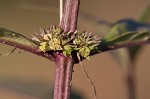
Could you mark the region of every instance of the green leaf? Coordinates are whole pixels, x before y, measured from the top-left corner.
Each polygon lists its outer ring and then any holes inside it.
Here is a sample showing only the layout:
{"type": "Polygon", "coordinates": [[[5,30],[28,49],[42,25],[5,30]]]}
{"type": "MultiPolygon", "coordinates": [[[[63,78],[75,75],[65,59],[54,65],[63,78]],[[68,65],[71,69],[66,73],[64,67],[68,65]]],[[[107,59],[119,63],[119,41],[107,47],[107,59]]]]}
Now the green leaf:
{"type": "Polygon", "coordinates": [[[127,24],[123,22],[124,23],[119,23],[113,26],[110,31],[105,37],[104,39],[106,40],[110,40],[119,35],[122,35],[120,34],[128,31],[127,28],[127,24]]]}
{"type": "Polygon", "coordinates": [[[136,41],[145,40],[149,39],[150,33],[148,32],[142,31],[144,32],[130,32],[124,33],[118,36],[113,38],[114,39],[108,40],[106,39],[105,41],[110,44],[118,44],[130,42],[136,41]]]}
{"type": "MultiPolygon", "coordinates": [[[[143,47],[141,46],[136,46],[128,48],[128,52],[130,56],[130,58],[131,60],[133,64],[135,59],[136,57],[136,56],[143,47]]],[[[146,33],[141,33],[135,36],[134,39],[135,40],[144,40],[142,41],[146,40],[145,41],[149,39],[150,37],[150,33],[144,32],[146,33]]]]}
{"type": "Polygon", "coordinates": [[[149,21],[150,17],[150,5],[149,3],[147,7],[146,5],[146,7],[142,13],[139,18],[139,22],[140,22],[144,23],[149,21]]]}
{"type": "Polygon", "coordinates": [[[149,39],[150,37],[150,33],[148,32],[144,32],[146,31],[142,32],[131,32],[123,33],[122,35],[118,36],[115,38],[108,41],[106,40],[107,43],[111,45],[114,45],[126,43],[130,43],[131,41],[131,43],[135,41],[137,42],[138,41],[144,41],[145,39],[145,41],[149,39]]]}
{"type": "MultiPolygon", "coordinates": [[[[99,46],[98,49],[103,52],[103,51],[110,50],[111,50],[117,47],[117,46],[126,45],[123,47],[129,47],[131,43],[132,44],[134,44],[131,46],[135,45],[135,43],[148,41],[149,43],[150,37],[150,33],[145,31],[141,32],[130,32],[122,33],[122,34],[110,39],[111,40],[106,39],[102,40],[102,41],[99,46]]],[[[131,48],[127,48],[122,50],[122,49],[117,50],[112,52],[113,55],[116,60],[120,63],[121,63],[122,66],[125,66],[125,63],[127,66],[127,64],[134,63],[135,56],[139,50],[138,47],[140,46],[136,46],[132,47],[132,51],[131,48]],[[130,52],[131,51],[133,52],[130,52]],[[126,60],[126,63],[125,62],[126,60]]],[[[136,45],[138,45],[137,43],[136,45]]]]}
{"type": "Polygon", "coordinates": [[[0,43],[2,43],[10,45],[15,47],[20,48],[24,50],[28,50],[31,49],[39,47],[38,46],[38,44],[31,40],[20,34],[9,30],[4,28],[0,28],[0,43]]]}
{"type": "MultiPolygon", "coordinates": [[[[141,33],[136,33],[138,31],[142,31],[140,30],[144,28],[147,29],[149,28],[147,24],[142,24],[134,20],[130,19],[124,19],[119,21],[111,28],[111,29],[109,33],[106,35],[104,39],[106,40],[104,41],[109,41],[114,40],[113,42],[121,41],[125,43],[124,41],[129,41],[134,38],[136,39],[137,36],[137,38],[139,37],[143,39],[146,39],[146,36],[144,35],[149,35],[149,33],[139,34],[141,33]],[[131,33],[131,32],[135,31],[135,33],[131,33]],[[117,39],[115,38],[120,37],[117,39]],[[136,34],[138,35],[135,35],[136,34]],[[118,41],[115,41],[116,40],[118,41]]],[[[131,59],[131,62],[135,62],[134,61],[136,57],[136,56],[142,47],[140,46],[141,47],[137,46],[135,46],[133,47],[127,48],[127,49],[123,51],[124,50],[118,50],[116,51],[114,57],[116,58],[114,59],[120,60],[122,60],[120,59],[124,56],[125,57],[127,57],[126,55],[128,54],[128,58],[131,59]],[[122,51],[124,52],[121,52],[122,51]]],[[[124,59],[122,59],[123,60],[124,62],[124,59]]]]}

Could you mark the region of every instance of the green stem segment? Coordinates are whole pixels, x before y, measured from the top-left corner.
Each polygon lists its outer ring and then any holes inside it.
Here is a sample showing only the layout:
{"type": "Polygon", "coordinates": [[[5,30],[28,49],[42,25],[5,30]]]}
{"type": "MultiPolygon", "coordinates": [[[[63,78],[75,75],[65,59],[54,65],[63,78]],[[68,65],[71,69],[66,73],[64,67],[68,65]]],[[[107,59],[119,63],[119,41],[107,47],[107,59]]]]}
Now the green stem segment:
{"type": "Polygon", "coordinates": [[[131,68],[130,66],[127,74],[126,77],[126,82],[128,90],[128,95],[129,93],[128,98],[131,99],[136,99],[136,92],[134,91],[136,91],[135,87],[136,89],[135,84],[136,86],[135,81],[136,83],[135,78],[135,70],[134,72],[135,68],[131,66],[131,68]]]}

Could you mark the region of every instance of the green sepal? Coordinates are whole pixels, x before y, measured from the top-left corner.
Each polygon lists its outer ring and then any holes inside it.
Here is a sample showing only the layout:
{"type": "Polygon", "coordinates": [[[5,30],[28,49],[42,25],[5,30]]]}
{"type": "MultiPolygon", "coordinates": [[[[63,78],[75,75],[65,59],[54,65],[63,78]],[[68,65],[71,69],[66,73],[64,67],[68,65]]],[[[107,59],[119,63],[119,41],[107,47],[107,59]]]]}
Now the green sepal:
{"type": "Polygon", "coordinates": [[[63,48],[63,53],[66,57],[67,56],[71,57],[72,47],[69,45],[65,45],[63,48]]]}
{"type": "Polygon", "coordinates": [[[82,47],[79,51],[79,55],[80,55],[85,58],[87,58],[90,54],[90,49],[87,47],[86,46],[82,47]]]}

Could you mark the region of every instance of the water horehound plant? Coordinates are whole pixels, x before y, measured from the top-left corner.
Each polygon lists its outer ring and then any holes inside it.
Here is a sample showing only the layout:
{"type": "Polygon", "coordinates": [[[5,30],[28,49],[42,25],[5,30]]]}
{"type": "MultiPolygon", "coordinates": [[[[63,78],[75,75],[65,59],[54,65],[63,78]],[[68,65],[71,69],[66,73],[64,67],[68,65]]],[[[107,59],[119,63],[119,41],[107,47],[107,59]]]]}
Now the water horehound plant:
{"type": "MultiPolygon", "coordinates": [[[[56,68],[55,84],[54,89],[54,94],[53,99],[70,99],[71,86],[71,82],[74,64],[81,62],[84,59],[89,59],[90,56],[107,51],[124,47],[128,47],[138,45],[149,44],[150,42],[150,33],[147,31],[126,31],[123,33],[114,36],[112,32],[107,35],[110,35],[100,39],[96,36],[91,35],[87,32],[79,32],[77,29],[77,23],[79,8],[79,4],[80,0],[66,0],[65,2],[65,6],[63,6],[63,0],[60,0],[60,22],[59,26],[52,26],[51,25],[49,29],[41,29],[41,33],[36,33],[34,34],[32,39],[27,38],[24,36],[18,33],[9,30],[4,28],[0,28],[0,43],[9,45],[32,53],[43,57],[55,62],[56,68]]],[[[94,87],[92,82],[90,81],[92,85],[92,87],[94,87]]],[[[84,73],[88,76],[86,72],[84,73]]],[[[97,98],[96,96],[94,97],[97,98]]],[[[96,91],[95,94],[96,95],[96,91]]]]}

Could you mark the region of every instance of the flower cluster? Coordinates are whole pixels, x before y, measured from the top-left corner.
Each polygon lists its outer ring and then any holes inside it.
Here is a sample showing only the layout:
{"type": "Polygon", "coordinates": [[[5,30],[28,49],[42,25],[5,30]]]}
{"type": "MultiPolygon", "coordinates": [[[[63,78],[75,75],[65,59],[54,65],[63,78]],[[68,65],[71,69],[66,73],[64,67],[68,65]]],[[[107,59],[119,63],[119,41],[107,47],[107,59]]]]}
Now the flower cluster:
{"type": "Polygon", "coordinates": [[[72,52],[74,51],[80,56],[86,58],[88,58],[91,52],[92,51],[97,50],[97,46],[98,46],[100,42],[98,37],[97,39],[97,36],[91,36],[88,32],[84,32],[80,33],[77,31],[74,32],[76,33],[71,33],[69,32],[65,33],[62,29],[54,26],[51,26],[48,30],[44,29],[41,29],[41,34],[35,33],[32,39],[38,43],[39,43],[39,50],[43,52],[52,51],[62,51],[64,55],[71,57],[72,52]]]}

